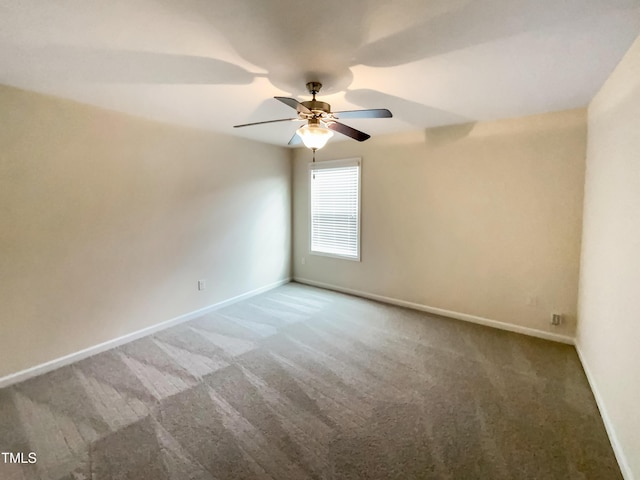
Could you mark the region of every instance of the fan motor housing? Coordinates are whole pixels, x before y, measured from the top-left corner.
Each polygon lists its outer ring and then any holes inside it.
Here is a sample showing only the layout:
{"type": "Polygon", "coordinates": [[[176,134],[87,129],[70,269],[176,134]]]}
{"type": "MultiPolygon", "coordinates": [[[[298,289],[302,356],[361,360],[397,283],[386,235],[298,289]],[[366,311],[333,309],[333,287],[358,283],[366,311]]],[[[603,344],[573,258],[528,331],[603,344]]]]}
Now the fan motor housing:
{"type": "Polygon", "coordinates": [[[326,113],[330,113],[330,104],[329,104],[325,102],[315,100],[312,100],[308,101],[304,101],[300,103],[309,109],[309,110],[316,111],[321,111],[326,113]]]}

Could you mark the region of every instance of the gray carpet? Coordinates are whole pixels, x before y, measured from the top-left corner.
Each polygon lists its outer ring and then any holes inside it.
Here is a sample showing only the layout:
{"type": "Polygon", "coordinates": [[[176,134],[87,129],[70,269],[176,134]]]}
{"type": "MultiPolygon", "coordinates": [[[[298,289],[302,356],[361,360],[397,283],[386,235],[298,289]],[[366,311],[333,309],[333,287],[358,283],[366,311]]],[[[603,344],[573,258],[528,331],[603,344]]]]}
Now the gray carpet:
{"type": "Polygon", "coordinates": [[[0,479],[115,479],[148,480],[179,479],[292,479],[622,479],[598,411],[573,347],[434,316],[296,284],[289,284],[206,316],[0,391],[0,452],[37,452],[36,465],[0,464],[0,479]]]}

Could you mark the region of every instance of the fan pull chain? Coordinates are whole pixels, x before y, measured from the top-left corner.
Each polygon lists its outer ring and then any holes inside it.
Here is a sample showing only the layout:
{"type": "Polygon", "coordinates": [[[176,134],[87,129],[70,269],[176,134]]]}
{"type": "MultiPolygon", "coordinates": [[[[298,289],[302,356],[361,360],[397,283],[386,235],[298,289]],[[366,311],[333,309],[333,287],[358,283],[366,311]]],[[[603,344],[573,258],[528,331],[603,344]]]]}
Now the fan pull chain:
{"type": "MultiPolygon", "coordinates": [[[[317,149],[315,148],[312,149],[313,154],[312,158],[312,162],[315,163],[315,154],[317,149]]],[[[315,169],[313,172],[313,176],[312,176],[315,181],[315,169]]]]}

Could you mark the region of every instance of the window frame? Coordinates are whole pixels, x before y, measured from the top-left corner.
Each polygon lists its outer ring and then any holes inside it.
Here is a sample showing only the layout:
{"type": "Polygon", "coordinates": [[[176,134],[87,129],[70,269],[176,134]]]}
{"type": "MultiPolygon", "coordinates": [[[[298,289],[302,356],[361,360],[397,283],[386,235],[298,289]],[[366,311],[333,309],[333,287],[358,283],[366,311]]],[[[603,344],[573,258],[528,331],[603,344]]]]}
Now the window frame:
{"type": "Polygon", "coordinates": [[[362,200],[362,161],[361,157],[353,157],[351,158],[313,162],[308,163],[308,214],[309,218],[308,225],[308,250],[310,255],[320,256],[357,262],[361,262],[361,226],[362,200]],[[312,248],[312,225],[313,221],[312,208],[312,177],[314,170],[342,167],[353,167],[358,166],[357,203],[357,226],[356,230],[357,238],[356,242],[357,256],[352,256],[315,251],[312,248]]]}

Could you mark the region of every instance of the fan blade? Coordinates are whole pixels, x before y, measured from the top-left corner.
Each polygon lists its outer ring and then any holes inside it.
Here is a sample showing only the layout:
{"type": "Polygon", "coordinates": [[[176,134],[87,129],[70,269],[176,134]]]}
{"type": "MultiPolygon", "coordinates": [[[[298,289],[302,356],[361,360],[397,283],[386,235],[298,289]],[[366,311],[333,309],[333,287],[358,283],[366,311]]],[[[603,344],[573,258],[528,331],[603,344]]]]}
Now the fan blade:
{"type": "Polygon", "coordinates": [[[282,97],[276,96],[274,98],[297,110],[297,111],[308,114],[313,114],[313,112],[295,99],[287,97],[282,97]]]}
{"type": "Polygon", "coordinates": [[[299,135],[296,134],[295,131],[289,142],[288,141],[288,145],[298,145],[303,142],[299,135]]]}
{"type": "Polygon", "coordinates": [[[390,118],[394,115],[387,109],[369,109],[367,110],[361,110],[345,111],[333,112],[333,114],[339,116],[337,117],[341,119],[362,118],[390,118]]]}
{"type": "Polygon", "coordinates": [[[350,137],[360,142],[364,141],[370,138],[370,135],[355,129],[339,122],[334,121],[326,124],[328,128],[350,137]]]}
{"type": "Polygon", "coordinates": [[[264,124],[280,122],[292,121],[301,120],[298,118],[291,118],[287,119],[282,119],[266,121],[250,123],[247,124],[235,125],[234,128],[237,128],[249,126],[264,124]]]}
{"type": "Polygon", "coordinates": [[[394,110],[394,117],[421,128],[427,128],[435,126],[441,119],[443,124],[456,124],[469,123],[471,119],[457,114],[396,96],[370,89],[354,89],[346,92],[345,96],[345,100],[353,104],[361,106],[365,106],[373,104],[385,104],[392,105],[394,110]]]}

